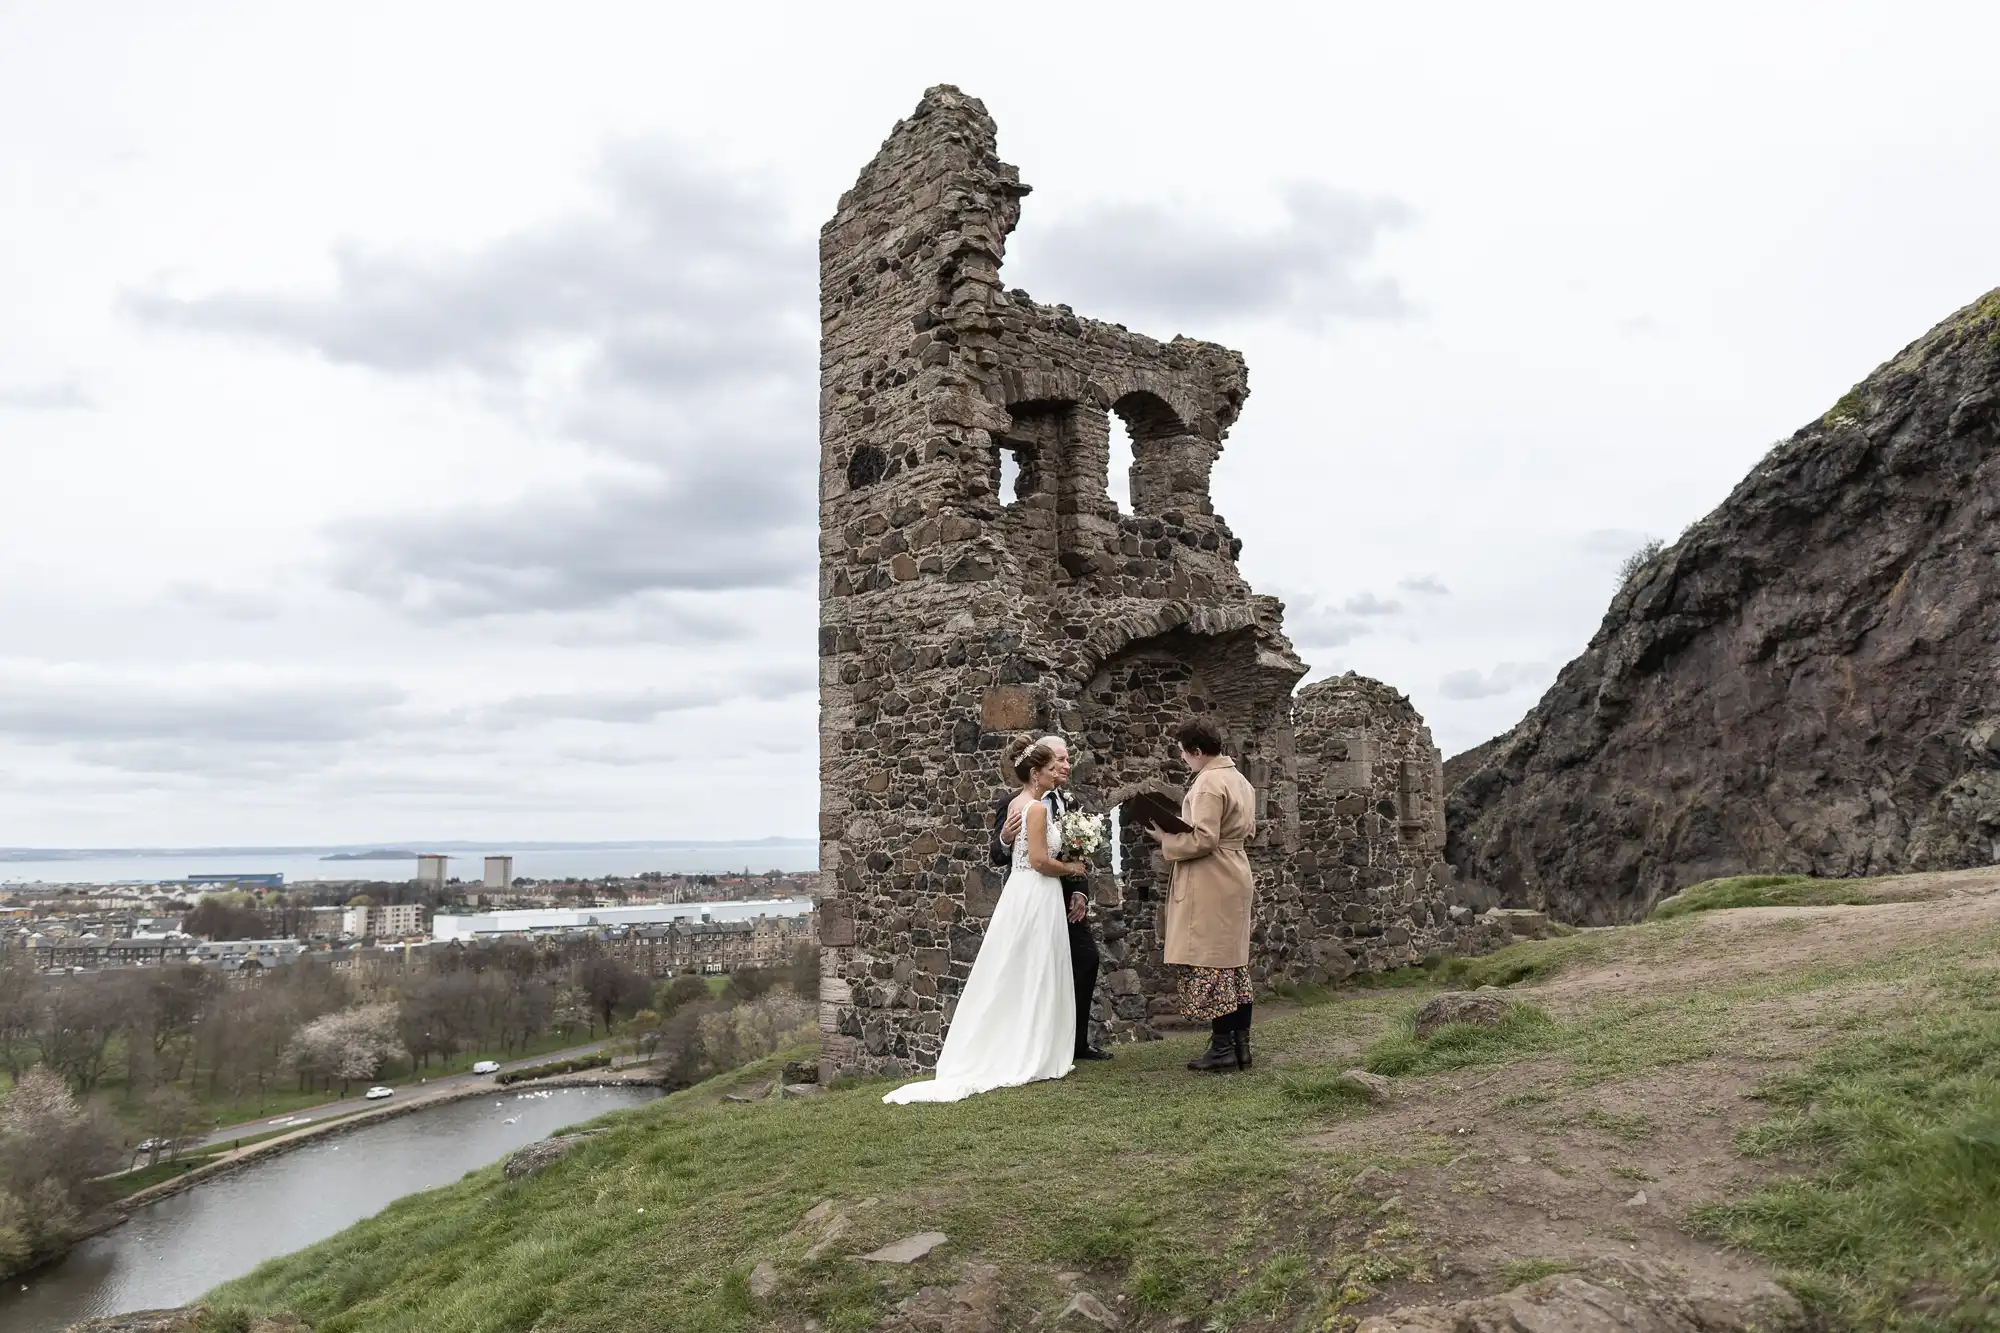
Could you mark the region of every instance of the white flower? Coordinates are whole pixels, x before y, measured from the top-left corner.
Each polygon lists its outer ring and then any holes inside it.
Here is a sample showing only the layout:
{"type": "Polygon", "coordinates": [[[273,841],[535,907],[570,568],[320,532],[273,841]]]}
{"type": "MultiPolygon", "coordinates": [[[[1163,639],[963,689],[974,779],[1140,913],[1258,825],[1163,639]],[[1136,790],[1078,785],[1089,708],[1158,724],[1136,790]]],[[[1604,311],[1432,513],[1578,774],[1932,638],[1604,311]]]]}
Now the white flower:
{"type": "Polygon", "coordinates": [[[1108,825],[1105,817],[1072,810],[1062,816],[1058,822],[1059,860],[1090,860],[1108,844],[1108,825]]]}

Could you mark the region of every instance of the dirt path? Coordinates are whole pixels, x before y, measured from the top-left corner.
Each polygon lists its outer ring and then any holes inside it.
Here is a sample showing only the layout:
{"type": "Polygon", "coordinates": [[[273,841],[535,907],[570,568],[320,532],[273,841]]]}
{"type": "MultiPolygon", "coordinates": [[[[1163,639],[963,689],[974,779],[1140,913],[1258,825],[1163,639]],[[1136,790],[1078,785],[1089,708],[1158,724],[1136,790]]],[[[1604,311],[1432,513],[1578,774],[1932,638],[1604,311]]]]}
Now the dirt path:
{"type": "MultiPolygon", "coordinates": [[[[1335,1123],[1307,1144],[1340,1160],[1394,1163],[1366,1171],[1351,1192],[1351,1207],[1376,1210],[1384,1235],[1420,1235],[1431,1263],[1418,1279],[1389,1284],[1367,1310],[1453,1300],[1493,1291],[1540,1271],[1603,1270],[1621,1259],[1654,1262],[1713,1288],[1747,1290],[1771,1276],[1759,1263],[1692,1236],[1685,1225],[1690,1208],[1752,1188],[1770,1170],[1733,1150],[1734,1134],[1769,1113],[1751,1094],[1761,1080],[1816,1050],[1843,1009],[1895,996],[1900,983],[1869,979],[1868,965],[1945,947],[1977,964],[1979,942],[2000,943],[2000,868],[1875,881],[1883,896],[1920,899],[1843,907],[1755,908],[1707,912],[1640,930],[1589,932],[1562,943],[1576,959],[1546,980],[1507,992],[1566,1020],[1686,1007],[1726,1036],[1705,1054],[1614,1078],[1580,1073],[1574,1061],[1555,1056],[1395,1080],[1392,1101],[1364,1117],[1335,1123]]],[[[1355,1052],[1374,1034],[1357,1034],[1355,1052]]]]}

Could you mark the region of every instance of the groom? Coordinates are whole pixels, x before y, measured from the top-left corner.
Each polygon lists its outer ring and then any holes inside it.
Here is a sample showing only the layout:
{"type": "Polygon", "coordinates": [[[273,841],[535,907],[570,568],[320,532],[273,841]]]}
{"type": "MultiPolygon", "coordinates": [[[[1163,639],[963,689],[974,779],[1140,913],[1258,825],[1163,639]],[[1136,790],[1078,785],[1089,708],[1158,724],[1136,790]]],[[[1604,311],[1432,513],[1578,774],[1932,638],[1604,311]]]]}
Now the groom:
{"type": "MultiPolygon", "coordinates": [[[[1100,963],[1099,952],[1087,921],[1087,880],[1082,877],[1066,877],[1060,881],[1067,906],[1068,931],[1075,992],[1076,1016],[1074,1058],[1080,1060],[1110,1060],[1112,1055],[1089,1045],[1089,1024],[1092,999],[1100,963]]],[[[993,835],[988,852],[994,865],[1010,864],[1012,841],[1020,834],[1020,816],[1007,814],[1015,793],[1001,793],[993,806],[993,835]]],[[[1057,755],[1053,765],[1058,783],[1050,798],[1057,820],[1069,809],[1064,789],[1069,773],[1069,758],[1066,743],[1059,738],[1044,738],[1057,755]]]]}

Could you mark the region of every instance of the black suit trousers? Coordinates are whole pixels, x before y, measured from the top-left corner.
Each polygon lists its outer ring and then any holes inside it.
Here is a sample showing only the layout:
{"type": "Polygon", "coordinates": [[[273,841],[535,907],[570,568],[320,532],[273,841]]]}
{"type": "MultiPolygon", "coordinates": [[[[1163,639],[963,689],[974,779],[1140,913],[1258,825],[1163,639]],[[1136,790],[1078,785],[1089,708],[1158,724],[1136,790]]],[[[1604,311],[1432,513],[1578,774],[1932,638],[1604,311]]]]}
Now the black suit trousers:
{"type": "Polygon", "coordinates": [[[1081,1053],[1089,1047],[1091,1005],[1100,965],[1100,954],[1092,931],[1087,921],[1068,923],[1068,933],[1075,989],[1076,1007],[1075,1052],[1081,1053]]]}

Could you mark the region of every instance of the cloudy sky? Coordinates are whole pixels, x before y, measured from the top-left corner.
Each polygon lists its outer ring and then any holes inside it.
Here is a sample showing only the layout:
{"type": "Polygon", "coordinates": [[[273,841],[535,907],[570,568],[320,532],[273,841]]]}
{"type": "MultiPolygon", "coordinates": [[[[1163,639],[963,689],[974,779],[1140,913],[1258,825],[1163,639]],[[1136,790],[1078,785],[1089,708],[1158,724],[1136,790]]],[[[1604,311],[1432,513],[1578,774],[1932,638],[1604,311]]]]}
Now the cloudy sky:
{"type": "Polygon", "coordinates": [[[953,82],[985,100],[1033,193],[1008,261],[1014,285],[1163,337],[1186,331],[1244,349],[1254,392],[1214,479],[1254,583],[1287,599],[1294,636],[1318,674],[1356,668],[1408,691],[1450,754],[1511,725],[1596,628],[1622,556],[1706,513],[1761,454],[1938,318],[2000,283],[2000,100],[1992,97],[2000,8],[1989,4],[1279,5],[738,6],[430,4],[76,4],[0,5],[0,846],[806,835],[814,828],[814,235],[839,194],[928,83],[953,82]]]}

